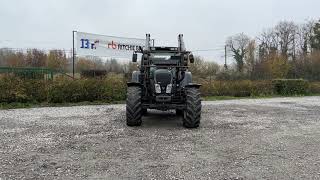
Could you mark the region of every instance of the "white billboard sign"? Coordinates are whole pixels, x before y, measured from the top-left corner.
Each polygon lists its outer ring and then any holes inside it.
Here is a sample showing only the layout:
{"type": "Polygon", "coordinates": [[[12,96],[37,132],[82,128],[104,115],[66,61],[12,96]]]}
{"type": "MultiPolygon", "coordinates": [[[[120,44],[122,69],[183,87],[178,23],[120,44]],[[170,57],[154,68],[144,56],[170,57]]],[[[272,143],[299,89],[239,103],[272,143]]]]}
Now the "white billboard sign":
{"type": "Polygon", "coordinates": [[[108,57],[131,58],[133,53],[133,51],[139,50],[139,46],[143,47],[145,44],[145,39],[130,38],[118,37],[94,34],[82,32],[76,32],[76,37],[77,43],[76,54],[81,55],[97,56],[108,57]]]}

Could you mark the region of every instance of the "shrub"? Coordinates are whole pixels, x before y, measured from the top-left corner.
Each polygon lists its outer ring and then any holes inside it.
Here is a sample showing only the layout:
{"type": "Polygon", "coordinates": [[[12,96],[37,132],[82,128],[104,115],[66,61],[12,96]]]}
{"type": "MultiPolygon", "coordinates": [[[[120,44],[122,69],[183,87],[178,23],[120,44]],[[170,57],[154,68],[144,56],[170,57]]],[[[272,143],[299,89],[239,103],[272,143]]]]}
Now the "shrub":
{"type": "Polygon", "coordinates": [[[40,79],[41,80],[24,80],[22,81],[24,89],[25,89],[27,97],[27,101],[30,102],[43,102],[47,100],[48,86],[48,82],[44,80],[40,79]]]}
{"type": "Polygon", "coordinates": [[[112,74],[108,74],[107,76],[101,79],[85,79],[73,80],[61,78],[53,81],[49,89],[48,98],[49,102],[57,103],[68,102],[94,101],[100,101],[109,102],[123,100],[125,99],[126,85],[123,76],[119,75],[112,74]]]}
{"type": "Polygon", "coordinates": [[[22,78],[10,75],[5,75],[7,76],[1,76],[0,79],[0,102],[4,102],[8,103],[15,102],[41,102],[46,101],[47,97],[47,88],[48,84],[46,81],[42,80],[20,79],[22,78]]]}
{"type": "Polygon", "coordinates": [[[272,81],[274,92],[275,93],[281,95],[303,95],[308,94],[308,83],[306,80],[300,79],[276,79],[272,81]]]}
{"type": "Polygon", "coordinates": [[[80,80],[73,80],[62,78],[52,81],[48,91],[48,101],[54,103],[73,102],[79,102],[82,100],[81,95],[82,95],[81,84],[80,80]]]}
{"type": "Polygon", "coordinates": [[[320,94],[320,82],[310,82],[309,85],[310,93],[315,94],[320,94]]]}
{"type": "Polygon", "coordinates": [[[266,96],[275,94],[284,95],[304,95],[310,93],[308,92],[315,93],[320,93],[319,83],[312,83],[309,91],[309,84],[307,81],[298,79],[298,80],[277,79],[272,81],[252,81],[248,80],[230,81],[212,81],[212,83],[205,81],[200,82],[202,85],[201,90],[202,96],[233,96],[237,97],[256,96],[266,96]]]}
{"type": "Polygon", "coordinates": [[[203,81],[201,89],[202,95],[207,96],[234,96],[241,97],[250,96],[252,91],[252,82],[248,80],[243,80],[239,81],[212,81],[212,83],[203,81]]]}
{"type": "Polygon", "coordinates": [[[233,96],[238,97],[246,97],[251,96],[252,88],[252,81],[248,80],[243,80],[239,81],[233,81],[233,83],[231,85],[232,90],[233,90],[232,92],[233,96]]]}
{"type": "Polygon", "coordinates": [[[252,83],[251,96],[269,96],[274,94],[273,91],[273,86],[271,81],[253,81],[252,83]]]}
{"type": "Polygon", "coordinates": [[[125,77],[122,75],[110,74],[102,81],[104,81],[103,90],[104,94],[103,95],[104,99],[108,101],[115,101],[124,100],[126,96],[126,84],[125,77]]]}
{"type": "Polygon", "coordinates": [[[26,102],[28,101],[28,97],[27,92],[24,86],[23,87],[23,82],[21,79],[14,76],[8,75],[9,76],[4,76],[0,77],[0,102],[4,102],[8,103],[15,102],[26,102]]]}
{"type": "MultiPolygon", "coordinates": [[[[115,74],[108,74],[107,76],[97,79],[91,78],[74,80],[61,77],[56,78],[52,81],[23,79],[10,75],[0,76],[0,103],[10,103],[15,102],[19,103],[32,102],[42,102],[59,103],[89,101],[96,101],[111,102],[124,100],[126,96],[126,81],[123,75],[115,74]]],[[[280,79],[269,81],[252,81],[248,80],[232,81],[208,81],[204,79],[199,79],[199,81],[202,85],[200,90],[203,96],[236,96],[240,97],[249,96],[263,96],[275,94],[284,95],[294,95],[311,93],[316,94],[320,94],[320,82],[308,82],[300,79],[296,80],[280,79]]]]}
{"type": "Polygon", "coordinates": [[[208,82],[204,81],[201,82],[199,81],[202,86],[200,87],[201,95],[204,96],[216,96],[217,94],[216,89],[214,89],[213,83],[208,82]]]}

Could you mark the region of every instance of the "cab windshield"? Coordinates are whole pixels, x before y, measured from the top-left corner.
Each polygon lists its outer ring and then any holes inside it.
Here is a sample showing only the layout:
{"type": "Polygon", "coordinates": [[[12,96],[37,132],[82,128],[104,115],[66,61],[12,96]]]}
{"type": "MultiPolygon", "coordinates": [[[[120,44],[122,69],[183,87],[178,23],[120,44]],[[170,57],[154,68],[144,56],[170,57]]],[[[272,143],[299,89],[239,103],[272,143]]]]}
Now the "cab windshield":
{"type": "Polygon", "coordinates": [[[180,56],[176,53],[152,53],[151,55],[151,59],[158,59],[165,60],[180,59],[180,56]]]}

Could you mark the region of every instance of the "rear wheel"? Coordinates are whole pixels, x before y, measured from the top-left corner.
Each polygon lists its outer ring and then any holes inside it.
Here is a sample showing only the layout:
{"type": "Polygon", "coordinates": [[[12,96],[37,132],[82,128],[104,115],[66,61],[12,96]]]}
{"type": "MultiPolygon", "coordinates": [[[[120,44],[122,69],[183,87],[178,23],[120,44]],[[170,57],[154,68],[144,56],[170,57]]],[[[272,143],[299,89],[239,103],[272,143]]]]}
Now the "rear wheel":
{"type": "Polygon", "coordinates": [[[141,119],[142,115],[141,98],[141,88],[139,87],[131,86],[133,87],[128,87],[127,91],[126,108],[126,122],[128,126],[139,126],[142,124],[142,120],[141,119]]]}
{"type": "Polygon", "coordinates": [[[198,88],[187,88],[186,91],[186,108],[184,111],[183,125],[188,128],[196,128],[200,125],[201,113],[201,100],[200,93],[198,88]]]}

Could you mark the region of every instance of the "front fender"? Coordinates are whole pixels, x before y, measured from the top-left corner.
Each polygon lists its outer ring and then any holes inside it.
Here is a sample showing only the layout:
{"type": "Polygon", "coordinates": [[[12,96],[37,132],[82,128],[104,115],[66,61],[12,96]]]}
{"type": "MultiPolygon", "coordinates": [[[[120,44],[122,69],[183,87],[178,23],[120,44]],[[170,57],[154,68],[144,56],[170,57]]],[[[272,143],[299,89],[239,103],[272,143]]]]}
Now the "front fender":
{"type": "Polygon", "coordinates": [[[139,78],[140,74],[140,71],[133,71],[132,76],[131,82],[138,82],[136,83],[140,82],[139,78]]]}
{"type": "Polygon", "coordinates": [[[136,86],[140,86],[138,87],[142,86],[141,83],[135,82],[127,82],[127,86],[129,87],[136,86]]]}
{"type": "Polygon", "coordinates": [[[201,86],[201,84],[193,83],[189,83],[184,87],[187,88],[195,88],[199,89],[201,86]]]}

